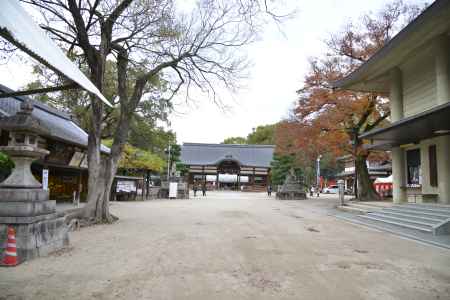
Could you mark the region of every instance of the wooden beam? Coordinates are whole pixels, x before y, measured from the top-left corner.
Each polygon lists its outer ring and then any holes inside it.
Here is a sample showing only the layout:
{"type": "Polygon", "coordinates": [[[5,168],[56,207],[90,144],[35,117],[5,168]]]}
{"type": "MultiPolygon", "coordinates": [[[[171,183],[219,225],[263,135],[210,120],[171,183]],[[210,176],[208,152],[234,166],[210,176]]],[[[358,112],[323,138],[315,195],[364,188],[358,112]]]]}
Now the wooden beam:
{"type": "Polygon", "coordinates": [[[28,95],[45,93],[59,91],[74,89],[75,89],[79,88],[78,84],[74,83],[69,84],[65,85],[51,87],[35,89],[32,89],[24,91],[17,91],[8,93],[4,93],[0,94],[0,98],[15,97],[20,96],[24,96],[28,95]]]}

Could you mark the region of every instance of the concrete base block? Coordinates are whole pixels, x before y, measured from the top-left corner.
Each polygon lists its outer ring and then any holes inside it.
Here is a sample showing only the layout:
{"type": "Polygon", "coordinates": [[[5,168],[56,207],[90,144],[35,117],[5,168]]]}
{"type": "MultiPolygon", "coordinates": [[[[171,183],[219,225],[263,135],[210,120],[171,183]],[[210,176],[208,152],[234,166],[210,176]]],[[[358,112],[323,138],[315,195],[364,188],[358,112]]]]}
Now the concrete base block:
{"type": "Polygon", "coordinates": [[[307,198],[306,193],[304,192],[297,191],[294,191],[290,192],[277,192],[276,195],[276,199],[283,200],[306,200],[307,198]]]}
{"type": "Polygon", "coordinates": [[[55,215],[52,217],[32,223],[26,224],[0,224],[0,256],[2,256],[6,246],[7,238],[7,227],[10,226],[14,227],[16,234],[16,238],[18,257],[19,262],[21,262],[32,259],[36,257],[43,256],[69,245],[68,226],[65,224],[64,217],[59,217],[55,215]]]}
{"type": "Polygon", "coordinates": [[[52,200],[47,200],[45,201],[29,201],[25,202],[13,201],[0,201],[0,217],[8,216],[9,217],[18,217],[35,216],[49,214],[55,212],[56,208],[56,201],[52,200]]]}
{"type": "MultiPolygon", "coordinates": [[[[177,192],[177,199],[189,199],[189,190],[183,189],[178,189],[177,192]]],[[[169,190],[164,188],[161,188],[158,193],[158,198],[163,199],[168,199],[169,197],[169,190]]],[[[201,190],[197,192],[200,194],[201,194],[201,190]]]]}
{"type": "Polygon", "coordinates": [[[34,202],[45,201],[49,199],[49,191],[41,189],[29,189],[0,188],[0,202],[6,201],[7,202],[12,202],[16,201],[23,202],[34,202]]]}

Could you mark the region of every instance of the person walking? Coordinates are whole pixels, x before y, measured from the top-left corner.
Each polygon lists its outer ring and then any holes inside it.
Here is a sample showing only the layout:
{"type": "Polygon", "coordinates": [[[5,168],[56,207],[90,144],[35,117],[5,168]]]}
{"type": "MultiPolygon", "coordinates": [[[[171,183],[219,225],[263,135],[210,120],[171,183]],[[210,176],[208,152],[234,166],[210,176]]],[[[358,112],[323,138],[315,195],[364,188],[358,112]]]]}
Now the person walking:
{"type": "Polygon", "coordinates": [[[202,188],[202,195],[205,196],[206,196],[206,183],[203,183],[202,188]]]}
{"type": "Polygon", "coordinates": [[[310,189],[310,197],[313,197],[314,191],[314,186],[311,186],[310,189]]]}
{"type": "Polygon", "coordinates": [[[270,198],[272,191],[272,186],[270,185],[268,185],[267,190],[268,195],[270,198]]]}
{"type": "Polygon", "coordinates": [[[196,197],[196,194],[198,187],[196,182],[194,182],[193,187],[194,197],[196,197]]]}

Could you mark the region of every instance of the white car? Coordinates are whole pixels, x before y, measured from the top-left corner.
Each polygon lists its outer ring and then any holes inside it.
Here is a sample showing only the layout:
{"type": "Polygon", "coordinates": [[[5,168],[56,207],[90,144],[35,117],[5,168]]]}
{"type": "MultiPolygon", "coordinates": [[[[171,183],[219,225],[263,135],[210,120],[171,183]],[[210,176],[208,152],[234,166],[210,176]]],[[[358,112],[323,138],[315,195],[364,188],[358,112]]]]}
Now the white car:
{"type": "Polygon", "coordinates": [[[330,194],[337,194],[339,193],[339,189],[337,185],[332,185],[323,189],[323,193],[330,194]]]}

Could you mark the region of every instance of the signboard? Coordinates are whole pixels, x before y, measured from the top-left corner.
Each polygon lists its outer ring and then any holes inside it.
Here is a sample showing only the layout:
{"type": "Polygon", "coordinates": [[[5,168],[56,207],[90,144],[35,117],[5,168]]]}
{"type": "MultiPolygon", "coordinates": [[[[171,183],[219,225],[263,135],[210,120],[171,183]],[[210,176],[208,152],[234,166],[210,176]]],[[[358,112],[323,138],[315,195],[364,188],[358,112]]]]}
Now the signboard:
{"type": "Polygon", "coordinates": [[[118,180],[117,183],[116,192],[136,192],[136,185],[135,181],[129,180],[118,180]]]}
{"type": "Polygon", "coordinates": [[[84,154],[85,153],[76,151],[73,155],[69,163],[69,166],[78,167],[79,167],[84,157],[84,154]]]}
{"type": "Polygon", "coordinates": [[[88,158],[87,154],[85,155],[84,156],[80,164],[80,167],[83,168],[87,169],[88,167],[88,158]]]}
{"type": "Polygon", "coordinates": [[[42,172],[42,187],[44,190],[48,190],[48,182],[49,170],[47,169],[43,169],[42,172]]]}
{"type": "Polygon", "coordinates": [[[169,198],[176,198],[177,196],[178,183],[176,182],[170,182],[169,189],[169,198]]]}
{"type": "Polygon", "coordinates": [[[63,183],[67,183],[74,184],[76,183],[76,178],[73,176],[61,176],[61,180],[63,183]]]}

